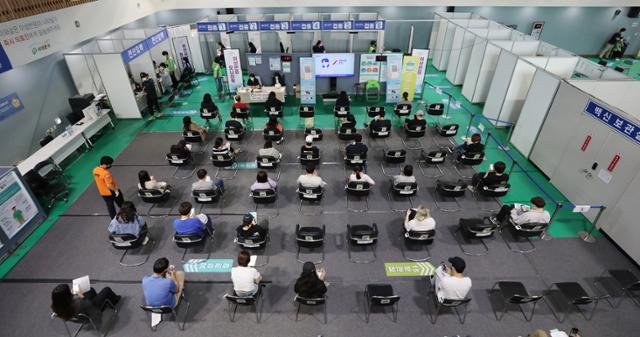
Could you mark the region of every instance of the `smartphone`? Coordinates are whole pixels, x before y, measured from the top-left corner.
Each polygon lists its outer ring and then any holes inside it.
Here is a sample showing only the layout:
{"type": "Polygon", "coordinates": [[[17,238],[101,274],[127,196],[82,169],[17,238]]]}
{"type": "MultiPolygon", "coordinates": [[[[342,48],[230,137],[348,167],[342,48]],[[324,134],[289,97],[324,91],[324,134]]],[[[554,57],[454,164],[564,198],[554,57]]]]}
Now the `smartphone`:
{"type": "Polygon", "coordinates": [[[172,273],[175,272],[175,265],[170,265],[168,270],[172,273]]]}
{"type": "Polygon", "coordinates": [[[569,334],[569,337],[573,337],[577,336],[577,335],[579,331],[577,328],[572,328],[569,334]]]}
{"type": "Polygon", "coordinates": [[[494,165],[492,164],[490,164],[489,169],[490,171],[494,171],[494,165]]]}

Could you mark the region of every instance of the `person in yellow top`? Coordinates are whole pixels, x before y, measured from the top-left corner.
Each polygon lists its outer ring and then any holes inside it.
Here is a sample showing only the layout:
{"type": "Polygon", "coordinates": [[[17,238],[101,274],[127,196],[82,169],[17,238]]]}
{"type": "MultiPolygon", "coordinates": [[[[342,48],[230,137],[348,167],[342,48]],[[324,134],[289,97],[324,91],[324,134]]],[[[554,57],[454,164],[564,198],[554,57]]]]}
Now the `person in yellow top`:
{"type": "Polygon", "coordinates": [[[98,191],[106,203],[111,220],[116,216],[117,213],[115,207],[115,203],[121,208],[124,202],[122,194],[109,169],[110,169],[114,161],[113,157],[103,156],[100,160],[100,165],[93,170],[93,174],[98,191]]]}
{"type": "Polygon", "coordinates": [[[165,59],[163,63],[166,65],[171,78],[173,88],[176,88],[178,83],[175,73],[177,67],[175,62],[172,57],[171,58],[169,54],[167,51],[163,51],[162,54],[165,59]]]}
{"type": "Polygon", "coordinates": [[[372,40],[368,49],[368,53],[376,53],[377,49],[377,42],[372,40]]]}
{"type": "Polygon", "coordinates": [[[217,99],[221,99],[223,94],[224,86],[223,80],[224,76],[223,72],[223,68],[219,62],[219,60],[215,60],[212,64],[213,73],[213,77],[216,83],[217,93],[217,99]]]}

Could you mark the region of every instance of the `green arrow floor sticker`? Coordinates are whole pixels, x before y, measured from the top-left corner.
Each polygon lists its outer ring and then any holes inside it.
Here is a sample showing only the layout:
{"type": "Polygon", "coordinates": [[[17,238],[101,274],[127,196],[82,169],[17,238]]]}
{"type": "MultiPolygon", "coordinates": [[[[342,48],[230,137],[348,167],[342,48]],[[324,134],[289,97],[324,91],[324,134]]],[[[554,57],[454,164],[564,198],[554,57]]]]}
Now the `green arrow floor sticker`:
{"type": "Polygon", "coordinates": [[[426,276],[434,274],[435,268],[433,265],[428,262],[390,262],[388,263],[384,263],[385,267],[386,277],[420,276],[426,276]]]}

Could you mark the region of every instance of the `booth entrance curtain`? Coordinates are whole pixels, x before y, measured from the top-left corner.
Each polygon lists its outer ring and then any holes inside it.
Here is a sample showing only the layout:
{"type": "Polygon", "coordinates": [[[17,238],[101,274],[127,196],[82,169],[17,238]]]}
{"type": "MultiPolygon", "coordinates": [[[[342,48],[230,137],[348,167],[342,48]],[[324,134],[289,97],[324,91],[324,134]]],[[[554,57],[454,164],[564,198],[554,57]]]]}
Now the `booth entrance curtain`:
{"type": "Polygon", "coordinates": [[[5,22],[17,19],[44,13],[60,9],[96,1],[98,0],[0,0],[0,22],[5,22]]]}

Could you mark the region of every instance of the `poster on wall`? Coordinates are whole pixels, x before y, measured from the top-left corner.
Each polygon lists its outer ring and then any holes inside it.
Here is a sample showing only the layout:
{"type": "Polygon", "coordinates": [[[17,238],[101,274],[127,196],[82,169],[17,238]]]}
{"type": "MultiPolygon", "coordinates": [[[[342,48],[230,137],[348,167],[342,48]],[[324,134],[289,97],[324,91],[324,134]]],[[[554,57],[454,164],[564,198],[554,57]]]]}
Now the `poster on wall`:
{"type": "Polygon", "coordinates": [[[269,60],[269,67],[270,71],[281,71],[281,61],[280,57],[270,57],[269,60]]]}
{"type": "Polygon", "coordinates": [[[68,33],[77,30],[74,24],[74,20],[59,20],[58,14],[47,13],[7,22],[3,23],[0,29],[0,42],[3,46],[0,49],[0,73],[11,69],[11,66],[16,67],[29,63],[58,51],[67,46],[68,33]]]}
{"type": "Polygon", "coordinates": [[[0,121],[1,121],[23,109],[23,105],[18,95],[15,92],[7,96],[0,98],[0,121]]]}
{"type": "Polygon", "coordinates": [[[26,224],[38,214],[38,208],[35,202],[30,196],[25,187],[19,179],[15,172],[11,172],[0,179],[0,227],[9,239],[16,235],[26,224]]]}
{"type": "Polygon", "coordinates": [[[407,92],[409,96],[408,95],[408,100],[411,101],[413,100],[415,88],[416,86],[417,72],[419,64],[419,56],[404,56],[403,63],[401,78],[401,93],[407,92]]]}
{"type": "Polygon", "coordinates": [[[239,49],[226,49],[224,52],[224,56],[226,65],[228,81],[229,91],[232,92],[236,92],[237,88],[243,86],[242,71],[241,67],[239,49]]]}
{"type": "Polygon", "coordinates": [[[386,103],[395,103],[399,102],[400,97],[401,83],[401,78],[402,64],[403,54],[387,54],[387,74],[386,99],[386,103]]]}
{"type": "Polygon", "coordinates": [[[423,89],[425,74],[426,74],[427,64],[429,53],[429,49],[413,49],[412,54],[413,56],[417,56],[419,59],[416,82],[415,90],[415,94],[421,94],[423,89]]]}
{"type": "Polygon", "coordinates": [[[376,61],[377,54],[361,54],[360,59],[359,82],[362,83],[372,80],[379,81],[380,79],[380,74],[381,62],[376,61]]]}
{"type": "Polygon", "coordinates": [[[316,81],[314,65],[314,59],[311,57],[300,57],[300,73],[301,99],[301,103],[306,104],[316,104],[316,81]]]}
{"type": "Polygon", "coordinates": [[[192,61],[192,57],[189,45],[188,39],[185,35],[180,37],[176,37],[172,39],[173,46],[176,53],[177,60],[176,60],[180,67],[180,71],[182,72],[186,65],[185,59],[186,57],[193,68],[192,61]]]}

